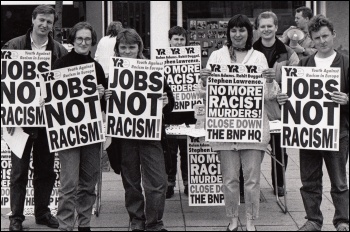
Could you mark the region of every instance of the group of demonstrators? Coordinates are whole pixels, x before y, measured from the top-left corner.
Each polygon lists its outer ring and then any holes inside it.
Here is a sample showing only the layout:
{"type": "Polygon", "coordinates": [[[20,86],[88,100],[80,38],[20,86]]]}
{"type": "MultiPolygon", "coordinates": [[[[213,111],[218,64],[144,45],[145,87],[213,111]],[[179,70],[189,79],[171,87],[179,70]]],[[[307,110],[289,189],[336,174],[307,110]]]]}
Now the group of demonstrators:
{"type": "MultiPolygon", "coordinates": [[[[284,33],[281,39],[277,38],[278,18],[273,12],[263,12],[257,17],[256,26],[259,37],[254,44],[253,26],[247,16],[240,14],[234,16],[228,21],[226,45],[211,54],[205,68],[200,69],[194,56],[194,63],[171,67],[172,61],[168,60],[169,69],[179,70],[184,66],[184,76],[188,76],[191,81],[179,81],[178,85],[189,84],[179,92],[172,80],[164,78],[164,63],[161,59],[150,61],[143,56],[143,41],[134,29],[123,29],[121,23],[113,22],[108,28],[107,36],[99,42],[95,60],[91,56],[91,47],[97,44],[96,32],[88,22],[80,22],[71,29],[67,40],[74,46],[70,53],[50,35],[57,16],[52,6],[42,5],[34,9],[32,16],[32,26],[26,35],[10,40],[2,49],[14,50],[51,51],[51,61],[39,76],[45,79],[41,92],[40,106],[45,110],[46,128],[36,127],[23,127],[24,132],[30,135],[21,158],[11,152],[12,165],[10,187],[11,202],[10,231],[23,230],[24,208],[30,154],[33,147],[35,217],[36,223],[68,231],[74,230],[76,210],[79,231],[89,231],[92,209],[96,199],[95,189],[100,169],[100,154],[105,136],[113,136],[111,144],[107,150],[114,172],[120,173],[125,191],[125,203],[133,231],[166,231],[163,220],[166,198],[172,197],[176,181],[177,165],[177,153],[181,158],[181,170],[185,194],[189,195],[188,148],[186,139],[166,138],[164,124],[195,124],[196,120],[193,110],[186,112],[174,110],[188,107],[192,102],[177,103],[179,96],[186,96],[185,89],[193,90],[206,106],[206,137],[212,149],[217,152],[221,164],[222,180],[222,190],[224,194],[226,214],[229,219],[228,231],[238,231],[238,210],[240,203],[240,181],[244,186],[247,231],[256,230],[254,221],[259,217],[261,164],[269,143],[273,146],[270,136],[269,121],[288,119],[281,107],[291,108],[291,91],[302,97],[296,87],[291,89],[283,77],[289,75],[288,84],[304,73],[295,67],[339,68],[340,82],[325,84],[330,93],[324,106],[330,109],[340,108],[339,132],[337,149],[300,149],[301,194],[305,208],[307,221],[300,231],[320,231],[324,222],[320,206],[322,199],[322,164],[324,159],[331,182],[331,194],[335,208],[333,223],[338,231],[349,231],[349,197],[346,174],[349,142],[349,58],[334,50],[335,31],[331,22],[322,15],[313,16],[309,8],[303,7],[296,9],[295,20],[304,37],[295,44],[287,39],[288,31],[284,33]],[[54,152],[58,153],[61,164],[60,184],[57,219],[52,215],[48,206],[55,179],[54,167],[54,152]],[[237,134],[233,128],[246,122],[249,117],[254,119],[255,130],[240,130],[237,134]],[[86,126],[78,124],[68,128],[62,115],[64,111],[71,122],[79,123],[84,120],[90,123],[86,126]],[[221,112],[230,119],[226,128],[214,126],[222,121],[221,112]],[[235,70],[242,78],[233,78],[224,70],[235,70]],[[232,108],[233,104],[240,105],[237,115],[232,108]],[[106,129],[101,126],[103,116],[107,124],[106,129]],[[244,74],[250,76],[249,82],[244,82],[244,74]],[[65,101],[63,92],[73,98],[65,101]],[[197,70],[199,75],[192,75],[189,70],[197,70]],[[73,77],[84,72],[82,79],[73,77]],[[215,95],[218,89],[224,93],[215,95]],[[79,96],[83,103],[78,102],[79,96]]],[[[176,26],[169,30],[169,42],[171,51],[175,53],[187,45],[187,33],[184,28],[176,26]]],[[[282,130],[282,134],[276,133],[275,154],[278,161],[288,158],[284,146],[291,132],[282,130]]],[[[272,168],[272,181],[277,187],[274,192],[281,196],[285,194],[282,173],[286,170],[272,168]],[[274,172],[277,172],[277,184],[274,179],[274,172]]],[[[318,81],[310,87],[314,97],[323,94],[318,81]]],[[[6,132],[12,135],[20,128],[9,125],[6,132]]],[[[291,117],[298,122],[298,108],[291,117]]],[[[304,112],[305,120],[316,122],[304,112]]],[[[306,80],[300,80],[298,85],[307,85],[306,80]]],[[[191,49],[183,49],[191,54],[191,49]]]]}

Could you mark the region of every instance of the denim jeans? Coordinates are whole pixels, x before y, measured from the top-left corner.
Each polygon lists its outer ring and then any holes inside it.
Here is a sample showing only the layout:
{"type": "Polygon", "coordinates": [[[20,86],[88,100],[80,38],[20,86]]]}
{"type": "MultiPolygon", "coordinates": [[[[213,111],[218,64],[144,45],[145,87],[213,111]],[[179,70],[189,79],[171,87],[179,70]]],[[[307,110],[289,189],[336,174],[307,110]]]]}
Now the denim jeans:
{"type": "Polygon", "coordinates": [[[242,164],[244,179],[244,191],[246,211],[247,218],[252,220],[258,218],[259,214],[260,194],[260,179],[261,163],[264,152],[259,150],[241,150],[239,151],[223,150],[218,152],[221,165],[223,180],[222,189],[224,193],[226,212],[227,217],[238,217],[238,206],[240,201],[239,197],[240,197],[240,168],[242,164]]]}
{"type": "Polygon", "coordinates": [[[40,217],[46,214],[51,213],[48,207],[50,203],[50,198],[56,177],[54,170],[54,153],[50,153],[47,139],[46,130],[43,128],[38,128],[38,137],[34,139],[28,138],[22,158],[21,160],[11,152],[11,160],[12,164],[10,182],[10,187],[11,207],[12,215],[8,218],[24,221],[25,218],[23,214],[26,194],[26,188],[28,180],[28,172],[30,161],[30,155],[33,147],[33,165],[34,169],[33,184],[34,189],[35,217],[40,217]]]}
{"type": "Polygon", "coordinates": [[[78,216],[78,226],[83,227],[90,227],[90,222],[92,213],[92,209],[96,199],[95,186],[98,180],[100,168],[100,148],[101,144],[97,143],[80,147],[59,151],[59,155],[61,164],[61,170],[58,207],[57,216],[59,223],[59,229],[62,230],[69,231],[73,230],[74,224],[74,214],[76,209],[78,216]]]}
{"type": "MultiPolygon", "coordinates": [[[[279,133],[274,133],[273,135],[275,139],[275,154],[276,160],[282,163],[282,157],[281,146],[280,142],[281,134],[279,133]]],[[[283,177],[283,169],[281,165],[280,164],[276,162],[277,176],[277,185],[278,187],[282,187],[284,186],[283,177]]],[[[274,161],[272,157],[271,158],[271,171],[272,185],[274,189],[275,187],[275,180],[274,175],[275,175],[274,161]]],[[[283,149],[284,153],[285,169],[286,170],[288,162],[288,156],[284,147],[283,149]]],[[[271,149],[273,145],[272,140],[272,135],[269,145],[270,143],[271,149]]]]}
{"type": "Polygon", "coordinates": [[[164,156],[161,143],[160,141],[149,141],[141,140],[121,139],[121,146],[122,157],[121,170],[121,174],[125,192],[125,203],[131,222],[131,230],[135,229],[158,230],[163,229],[164,225],[162,220],[164,211],[165,201],[165,197],[167,186],[167,177],[165,167],[164,156]],[[145,192],[145,197],[143,196],[141,184],[142,179],[142,185],[145,192]]]}
{"type": "Polygon", "coordinates": [[[327,169],[331,184],[331,195],[335,209],[335,213],[333,219],[333,223],[336,227],[339,223],[344,222],[349,223],[349,194],[348,183],[346,175],[346,165],[349,154],[349,137],[347,136],[340,139],[339,143],[339,151],[310,150],[302,149],[300,151],[300,170],[302,185],[300,190],[308,220],[315,222],[321,227],[323,224],[323,216],[320,207],[322,199],[322,175],[323,177],[322,166],[324,161],[327,169]]]}
{"type": "Polygon", "coordinates": [[[185,139],[169,139],[168,137],[168,145],[170,153],[171,161],[171,165],[168,176],[168,186],[175,186],[176,184],[177,164],[177,160],[178,148],[180,151],[180,155],[181,161],[180,159],[181,165],[180,163],[182,177],[184,186],[188,186],[188,157],[187,144],[187,140],[185,139]]]}

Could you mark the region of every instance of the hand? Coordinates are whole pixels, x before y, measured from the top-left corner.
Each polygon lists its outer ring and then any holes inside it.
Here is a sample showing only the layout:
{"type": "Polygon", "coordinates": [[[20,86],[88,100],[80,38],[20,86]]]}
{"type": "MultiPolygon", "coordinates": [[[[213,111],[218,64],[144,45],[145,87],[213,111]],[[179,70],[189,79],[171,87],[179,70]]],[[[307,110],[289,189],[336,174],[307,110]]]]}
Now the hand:
{"type": "Polygon", "coordinates": [[[291,46],[291,47],[297,54],[302,53],[303,53],[304,49],[300,44],[295,45],[297,46],[291,46]]]}
{"type": "Polygon", "coordinates": [[[105,101],[109,101],[108,100],[112,94],[112,90],[106,89],[105,88],[104,95],[105,101]]]}
{"type": "Polygon", "coordinates": [[[161,97],[158,99],[163,101],[163,107],[165,107],[168,103],[169,102],[168,98],[167,93],[163,93],[161,97]]]}
{"type": "Polygon", "coordinates": [[[346,94],[342,92],[341,92],[336,91],[331,94],[331,99],[332,97],[333,102],[337,103],[341,105],[346,105],[348,102],[348,98],[347,94],[346,94]]]}
{"type": "Polygon", "coordinates": [[[201,69],[200,72],[200,77],[203,83],[204,88],[205,87],[207,83],[207,79],[210,75],[211,77],[211,70],[210,70],[206,68],[205,69],[201,69]]]}
{"type": "Polygon", "coordinates": [[[14,127],[7,127],[7,132],[12,136],[14,133],[16,128],[14,127]]]}
{"type": "Polygon", "coordinates": [[[100,100],[104,94],[105,90],[103,86],[101,85],[103,84],[99,84],[98,86],[97,84],[97,88],[99,95],[100,100]]]}
{"type": "Polygon", "coordinates": [[[281,105],[285,104],[288,100],[288,95],[285,93],[278,93],[277,96],[277,102],[281,105]]]}
{"type": "Polygon", "coordinates": [[[275,78],[276,80],[276,74],[274,69],[273,68],[269,68],[262,71],[262,75],[265,79],[266,77],[266,82],[268,83],[272,83],[275,78]]]}

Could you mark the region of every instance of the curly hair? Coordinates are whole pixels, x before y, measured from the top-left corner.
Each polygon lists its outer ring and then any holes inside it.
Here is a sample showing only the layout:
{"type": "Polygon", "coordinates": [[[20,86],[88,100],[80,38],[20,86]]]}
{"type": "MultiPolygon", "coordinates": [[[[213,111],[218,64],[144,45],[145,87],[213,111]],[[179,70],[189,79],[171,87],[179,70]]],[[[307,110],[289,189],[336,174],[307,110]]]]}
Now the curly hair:
{"type": "Polygon", "coordinates": [[[334,35],[334,27],[332,22],[327,18],[323,15],[322,14],[318,14],[311,19],[308,24],[308,30],[311,37],[312,37],[311,31],[312,32],[317,32],[321,29],[319,28],[326,26],[334,35]]]}

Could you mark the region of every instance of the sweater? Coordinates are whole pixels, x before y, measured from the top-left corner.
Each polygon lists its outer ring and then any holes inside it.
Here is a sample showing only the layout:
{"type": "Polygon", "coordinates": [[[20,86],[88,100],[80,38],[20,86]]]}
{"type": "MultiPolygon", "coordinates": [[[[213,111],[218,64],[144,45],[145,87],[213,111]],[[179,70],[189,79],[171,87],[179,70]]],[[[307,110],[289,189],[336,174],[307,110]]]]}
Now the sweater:
{"type": "MultiPolygon", "coordinates": [[[[340,77],[341,79],[340,92],[346,93],[349,97],[349,57],[338,52],[337,52],[336,56],[334,60],[331,65],[331,67],[341,67],[340,71],[341,73],[340,77]]],[[[340,108],[340,130],[339,139],[348,136],[349,132],[349,103],[348,101],[347,105],[341,105],[340,108]]],[[[299,66],[312,67],[316,67],[315,58],[316,52],[315,54],[303,59],[299,61],[299,66]]]]}
{"type": "Polygon", "coordinates": [[[98,43],[95,55],[95,60],[100,63],[105,73],[106,77],[108,77],[109,73],[110,58],[113,57],[114,57],[115,51],[114,53],[114,49],[116,42],[116,37],[105,36],[98,43]]]}
{"type": "MultiPolygon", "coordinates": [[[[270,140],[269,126],[269,122],[267,114],[265,108],[263,111],[263,130],[261,143],[243,143],[235,142],[210,142],[212,149],[216,151],[223,150],[260,150],[265,151],[270,140]]],[[[210,64],[218,64],[222,63],[226,64],[231,63],[231,60],[228,47],[224,46],[218,50],[213,52],[209,58],[206,68],[210,68],[210,64]]],[[[260,65],[264,69],[268,68],[268,64],[265,56],[261,52],[257,51],[252,48],[248,52],[243,61],[242,64],[255,65],[260,65]]],[[[275,83],[266,83],[265,86],[264,97],[265,101],[274,98],[276,98],[276,94],[269,94],[269,89],[273,87],[275,83]]],[[[205,87],[204,87],[202,82],[200,81],[196,91],[199,95],[205,99],[206,97],[205,87]]]]}

